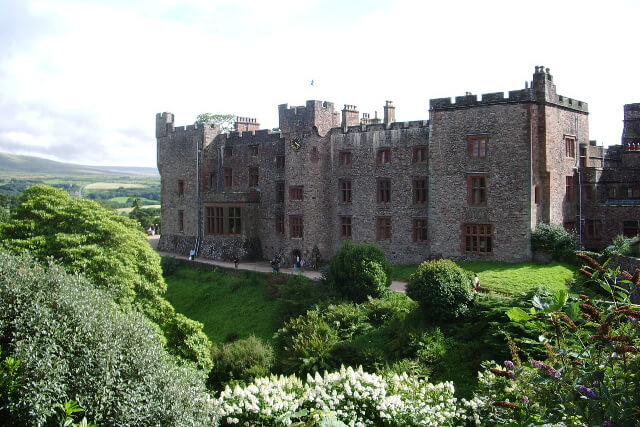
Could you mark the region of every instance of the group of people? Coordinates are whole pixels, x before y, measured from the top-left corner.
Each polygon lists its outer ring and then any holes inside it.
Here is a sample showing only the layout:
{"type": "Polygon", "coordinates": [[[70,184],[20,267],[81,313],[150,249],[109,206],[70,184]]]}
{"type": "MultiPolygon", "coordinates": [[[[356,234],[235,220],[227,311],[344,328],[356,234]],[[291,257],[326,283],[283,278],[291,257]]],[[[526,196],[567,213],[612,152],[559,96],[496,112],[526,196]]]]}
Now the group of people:
{"type": "MultiPolygon", "coordinates": [[[[305,261],[299,256],[301,255],[296,255],[293,265],[294,273],[304,272],[305,261]]],[[[279,272],[282,260],[281,254],[275,254],[272,259],[270,263],[274,272],[279,272]]]]}
{"type": "Polygon", "coordinates": [[[159,225],[157,224],[151,224],[149,228],[147,229],[147,233],[149,236],[153,236],[154,235],[159,234],[159,225]]]}
{"type": "Polygon", "coordinates": [[[280,268],[281,258],[279,254],[275,254],[270,263],[274,272],[279,272],[280,270],[280,268]]]}

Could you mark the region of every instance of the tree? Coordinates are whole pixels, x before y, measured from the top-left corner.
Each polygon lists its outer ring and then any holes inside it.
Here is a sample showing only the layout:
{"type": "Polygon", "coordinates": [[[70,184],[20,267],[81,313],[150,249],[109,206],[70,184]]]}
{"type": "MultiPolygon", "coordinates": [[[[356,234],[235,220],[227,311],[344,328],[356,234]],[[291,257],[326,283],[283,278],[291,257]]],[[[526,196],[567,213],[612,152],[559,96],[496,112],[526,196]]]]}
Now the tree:
{"type": "Polygon", "coordinates": [[[391,283],[392,268],[383,251],[378,247],[372,244],[362,243],[356,244],[347,241],[337,252],[331,261],[328,269],[327,280],[337,292],[353,301],[358,302],[366,301],[368,297],[377,298],[381,296],[391,283]]]}
{"type": "Polygon", "coordinates": [[[157,328],[144,316],[132,310],[122,310],[105,290],[99,290],[84,277],[68,273],[54,263],[40,264],[30,256],[16,256],[0,250],[0,344],[3,356],[14,362],[0,364],[0,380],[4,367],[11,368],[8,393],[0,387],[0,425],[51,425],[55,404],[72,399],[78,401],[85,410],[87,419],[103,425],[215,425],[210,397],[206,391],[203,373],[189,366],[179,366],[163,347],[158,337],[157,328]]]}
{"type": "Polygon", "coordinates": [[[406,288],[406,293],[409,297],[418,302],[426,318],[433,320],[446,320],[458,318],[466,314],[473,300],[471,289],[471,275],[451,260],[442,259],[433,261],[424,261],[410,278],[406,288]]]}
{"type": "Polygon", "coordinates": [[[235,120],[236,116],[232,114],[223,114],[203,113],[198,115],[194,124],[219,125],[221,132],[229,132],[233,130],[233,123],[235,120]]]}
{"type": "Polygon", "coordinates": [[[138,310],[160,326],[166,335],[175,335],[175,330],[185,329],[191,331],[179,342],[169,350],[196,363],[208,372],[212,365],[208,349],[210,342],[202,330],[202,326],[181,325],[181,317],[177,317],[173,306],[163,298],[166,287],[160,264],[160,257],[148,244],[146,235],[137,226],[136,222],[128,218],[116,215],[114,211],[87,199],[73,198],[63,190],[43,185],[37,185],[27,189],[19,199],[8,223],[0,223],[0,240],[15,253],[28,252],[42,262],[51,256],[70,273],[83,274],[99,288],[107,292],[118,304],[138,310]]]}

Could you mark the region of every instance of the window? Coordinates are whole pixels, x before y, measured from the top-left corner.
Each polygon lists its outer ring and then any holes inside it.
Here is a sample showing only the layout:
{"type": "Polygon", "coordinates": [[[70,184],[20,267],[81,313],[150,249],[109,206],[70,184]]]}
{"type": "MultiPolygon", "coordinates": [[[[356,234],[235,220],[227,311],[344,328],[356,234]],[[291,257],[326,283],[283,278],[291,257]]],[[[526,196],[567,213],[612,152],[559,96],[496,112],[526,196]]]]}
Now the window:
{"type": "Polygon", "coordinates": [[[427,201],[427,183],[426,179],[422,178],[418,179],[413,179],[413,202],[416,204],[425,204],[427,201]]]}
{"type": "Polygon", "coordinates": [[[377,199],[378,203],[390,203],[391,183],[390,179],[377,179],[377,199]]]}
{"type": "Polygon", "coordinates": [[[626,237],[635,237],[635,236],[640,234],[640,221],[634,220],[630,221],[623,221],[623,235],[626,237]]]}
{"type": "Polygon", "coordinates": [[[279,203],[283,203],[285,198],[285,187],[284,182],[280,181],[279,181],[277,182],[276,183],[276,202],[279,203]]]}
{"type": "Polygon", "coordinates": [[[290,230],[290,238],[303,238],[303,216],[289,216],[290,230]]]}
{"type": "Polygon", "coordinates": [[[352,164],[352,152],[350,151],[340,151],[339,154],[339,162],[340,166],[348,166],[352,164]]]}
{"type": "Polygon", "coordinates": [[[259,152],[259,150],[258,145],[252,145],[251,144],[250,149],[251,156],[256,157],[258,156],[259,152]]]}
{"type": "Polygon", "coordinates": [[[276,232],[279,234],[284,234],[285,230],[284,223],[284,215],[276,215],[276,232]]]}
{"type": "Polygon", "coordinates": [[[220,235],[224,234],[224,207],[206,207],[206,232],[209,234],[220,235]]]}
{"type": "Polygon", "coordinates": [[[482,158],[486,157],[487,145],[487,135],[472,135],[468,137],[468,149],[470,157],[482,158]]]}
{"type": "Polygon", "coordinates": [[[289,199],[292,200],[297,200],[295,201],[303,200],[303,186],[290,186],[289,193],[289,199]]]}
{"type": "Polygon", "coordinates": [[[423,163],[427,162],[427,147],[425,146],[418,146],[413,148],[413,163],[423,163]]]}
{"type": "Polygon", "coordinates": [[[535,204],[539,204],[542,203],[542,197],[541,188],[539,185],[535,185],[537,186],[534,186],[534,202],[535,204]]]}
{"type": "Polygon", "coordinates": [[[587,150],[586,146],[580,146],[579,148],[580,160],[580,164],[579,162],[580,167],[586,167],[587,165],[587,150]]]}
{"type": "Polygon", "coordinates": [[[315,163],[319,161],[320,156],[319,153],[318,148],[314,146],[315,147],[312,147],[311,157],[311,161],[315,163]]]}
{"type": "Polygon", "coordinates": [[[492,253],[492,226],[488,224],[464,224],[463,229],[463,243],[465,252],[478,253],[492,253]]]}
{"type": "Polygon", "coordinates": [[[573,233],[577,233],[576,221],[567,221],[563,223],[563,226],[565,230],[573,233]]]}
{"type": "Polygon", "coordinates": [[[601,238],[602,232],[602,221],[600,220],[586,220],[586,234],[588,238],[593,239],[597,239],[601,238]]]}
{"type": "Polygon", "coordinates": [[[427,241],[427,218],[413,218],[413,242],[423,242],[427,241]]]}
{"type": "Polygon", "coordinates": [[[214,190],[216,189],[217,185],[217,176],[216,172],[213,172],[209,173],[209,180],[208,178],[209,189],[214,190]]]}
{"type": "Polygon", "coordinates": [[[584,196],[584,200],[587,201],[593,201],[595,197],[595,195],[594,186],[590,184],[587,184],[583,185],[582,190],[584,196]]]}
{"type": "Polygon", "coordinates": [[[237,235],[241,234],[241,208],[237,207],[228,207],[228,223],[229,225],[228,234],[233,235],[237,235]]]}
{"type": "Polygon", "coordinates": [[[232,174],[232,168],[223,168],[223,179],[224,187],[227,188],[231,188],[233,183],[232,174]]]}
{"type": "Polygon", "coordinates": [[[470,205],[477,206],[485,206],[487,203],[487,179],[486,175],[470,175],[467,177],[468,183],[468,201],[470,205]]]}
{"type": "Polygon", "coordinates": [[[185,231],[184,230],[184,212],[183,210],[179,210],[178,213],[178,230],[181,232],[185,231]]]}
{"type": "Polygon", "coordinates": [[[612,199],[616,199],[617,197],[617,187],[613,185],[609,185],[607,189],[607,193],[609,198],[612,199]]]}
{"type": "Polygon", "coordinates": [[[391,148],[382,148],[377,150],[377,156],[376,160],[378,164],[384,164],[391,163],[391,148]]]}
{"type": "Polygon", "coordinates": [[[283,169],[285,166],[285,156],[283,155],[277,155],[276,158],[276,168],[279,169],[283,169]]]}
{"type": "Polygon", "coordinates": [[[565,153],[566,157],[573,158],[575,158],[575,138],[571,137],[565,137],[564,142],[565,140],[565,153]]]}
{"type": "Polygon", "coordinates": [[[566,176],[566,201],[573,201],[574,199],[574,195],[575,191],[574,186],[574,176],[566,176]]]}
{"type": "Polygon", "coordinates": [[[391,240],[391,217],[378,217],[376,221],[377,233],[377,240],[391,240]]]}
{"type": "Polygon", "coordinates": [[[177,188],[177,192],[179,196],[183,196],[184,194],[184,181],[182,180],[178,180],[177,184],[178,184],[177,188]]]}
{"type": "Polygon", "coordinates": [[[342,216],[340,217],[341,227],[341,238],[346,239],[351,239],[352,237],[352,217],[350,216],[342,216]]]}
{"type": "Polygon", "coordinates": [[[259,176],[259,172],[257,167],[250,167],[249,170],[249,187],[258,187],[259,176]]]}
{"type": "Polygon", "coordinates": [[[225,147],[224,150],[224,158],[231,158],[233,155],[233,149],[230,147],[225,147]]]}
{"type": "Polygon", "coordinates": [[[341,198],[341,202],[344,203],[351,203],[352,201],[351,186],[351,180],[341,180],[339,183],[340,192],[341,198]]]}

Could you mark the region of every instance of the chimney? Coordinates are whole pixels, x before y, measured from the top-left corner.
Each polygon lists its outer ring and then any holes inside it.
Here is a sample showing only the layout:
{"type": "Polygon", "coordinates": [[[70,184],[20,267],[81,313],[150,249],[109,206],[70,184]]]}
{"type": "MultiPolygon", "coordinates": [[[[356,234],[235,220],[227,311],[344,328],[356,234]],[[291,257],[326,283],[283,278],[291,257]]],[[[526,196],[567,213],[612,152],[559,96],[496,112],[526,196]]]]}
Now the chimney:
{"type": "Polygon", "coordinates": [[[392,101],[385,101],[384,112],[384,124],[388,124],[394,122],[395,122],[395,108],[392,101]]]}
{"type": "Polygon", "coordinates": [[[342,113],[342,128],[345,129],[350,126],[354,126],[359,124],[359,113],[355,105],[351,105],[345,104],[342,113]]]}
{"type": "Polygon", "coordinates": [[[258,123],[256,118],[241,117],[237,117],[234,126],[234,131],[240,132],[249,131],[254,131],[260,129],[260,124],[258,123]]]}

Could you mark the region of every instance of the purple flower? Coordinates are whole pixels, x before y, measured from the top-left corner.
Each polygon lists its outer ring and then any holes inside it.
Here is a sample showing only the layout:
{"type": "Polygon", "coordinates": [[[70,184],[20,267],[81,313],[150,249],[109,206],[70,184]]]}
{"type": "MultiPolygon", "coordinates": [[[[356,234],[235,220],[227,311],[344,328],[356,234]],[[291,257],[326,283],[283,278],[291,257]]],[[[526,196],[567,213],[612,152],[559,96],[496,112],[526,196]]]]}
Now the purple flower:
{"type": "Polygon", "coordinates": [[[538,361],[532,360],[530,360],[530,362],[534,367],[539,369],[544,372],[549,376],[553,378],[559,378],[562,374],[561,372],[550,366],[538,361]]]}
{"type": "Polygon", "coordinates": [[[593,386],[596,387],[600,386],[600,381],[596,380],[593,381],[593,386]]]}
{"type": "Polygon", "coordinates": [[[579,387],[578,385],[578,390],[585,398],[590,399],[595,399],[598,397],[594,390],[582,385],[580,385],[579,387]]]}
{"type": "Polygon", "coordinates": [[[507,361],[504,361],[504,366],[509,370],[515,370],[515,366],[513,362],[509,360],[505,360],[507,361]]]}
{"type": "Polygon", "coordinates": [[[529,397],[525,395],[524,397],[523,395],[523,402],[524,404],[528,404],[530,402],[530,398],[529,397]]]}

